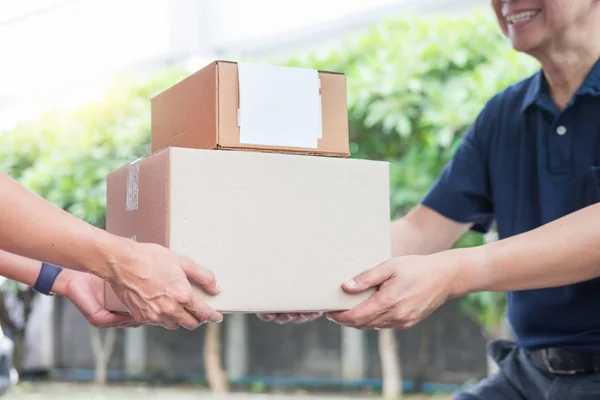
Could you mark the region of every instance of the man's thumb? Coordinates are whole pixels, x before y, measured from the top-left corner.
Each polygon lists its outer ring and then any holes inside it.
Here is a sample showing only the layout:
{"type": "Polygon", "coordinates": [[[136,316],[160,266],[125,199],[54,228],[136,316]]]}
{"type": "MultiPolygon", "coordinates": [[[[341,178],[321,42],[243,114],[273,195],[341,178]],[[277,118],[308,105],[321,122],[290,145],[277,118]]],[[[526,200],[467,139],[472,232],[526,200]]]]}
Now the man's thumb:
{"type": "Polygon", "coordinates": [[[375,286],[378,286],[391,277],[391,271],[386,262],[376,266],[359,274],[345,282],[344,281],[343,288],[349,292],[361,292],[375,286]]]}

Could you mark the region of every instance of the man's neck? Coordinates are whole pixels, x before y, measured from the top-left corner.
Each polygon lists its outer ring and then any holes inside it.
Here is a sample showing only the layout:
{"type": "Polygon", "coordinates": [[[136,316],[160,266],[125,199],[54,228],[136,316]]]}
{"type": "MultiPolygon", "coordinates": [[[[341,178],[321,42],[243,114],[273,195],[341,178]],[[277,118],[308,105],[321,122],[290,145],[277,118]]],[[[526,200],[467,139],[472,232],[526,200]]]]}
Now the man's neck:
{"type": "Polygon", "coordinates": [[[595,34],[596,40],[591,40],[589,37],[583,41],[585,44],[579,47],[571,46],[565,44],[552,46],[552,49],[546,49],[535,56],[541,63],[544,74],[549,86],[550,95],[557,106],[561,110],[565,108],[573,96],[580,87],[593,67],[600,58],[600,36],[595,34]]]}
{"type": "Polygon", "coordinates": [[[558,58],[549,63],[542,63],[542,67],[547,81],[552,99],[561,110],[565,108],[573,96],[580,87],[594,65],[598,60],[600,53],[594,56],[573,54],[558,58]]]}

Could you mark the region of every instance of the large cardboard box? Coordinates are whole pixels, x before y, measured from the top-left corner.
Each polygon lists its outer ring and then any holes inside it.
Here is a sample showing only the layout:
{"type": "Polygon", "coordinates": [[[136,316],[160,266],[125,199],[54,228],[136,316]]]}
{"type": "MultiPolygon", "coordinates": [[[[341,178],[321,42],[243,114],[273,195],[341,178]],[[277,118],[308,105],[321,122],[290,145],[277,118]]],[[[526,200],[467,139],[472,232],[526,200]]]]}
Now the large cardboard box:
{"type": "MultiPolygon", "coordinates": [[[[374,292],[349,295],[340,288],[343,281],[390,258],[390,219],[388,162],[257,152],[214,151],[171,147],[111,172],[107,179],[107,231],[142,242],[158,243],[186,255],[214,272],[222,292],[217,296],[203,295],[207,302],[218,311],[228,313],[344,310],[354,307],[374,292]]],[[[112,311],[128,312],[107,284],[105,298],[107,308],[112,311]]]]}
{"type": "Polygon", "coordinates": [[[201,149],[218,149],[255,150],[343,157],[349,156],[349,143],[346,76],[342,73],[331,72],[300,68],[241,62],[215,61],[169,88],[151,99],[151,147],[152,153],[170,146],[201,149]]]}

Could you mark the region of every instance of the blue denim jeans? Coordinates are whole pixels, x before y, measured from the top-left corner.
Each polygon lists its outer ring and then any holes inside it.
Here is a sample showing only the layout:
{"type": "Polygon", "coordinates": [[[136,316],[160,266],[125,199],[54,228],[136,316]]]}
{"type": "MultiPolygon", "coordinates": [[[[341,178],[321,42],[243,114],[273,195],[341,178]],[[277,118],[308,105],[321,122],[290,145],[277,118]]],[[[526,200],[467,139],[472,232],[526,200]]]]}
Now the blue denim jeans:
{"type": "Polygon", "coordinates": [[[501,340],[490,343],[488,350],[489,354],[499,366],[499,371],[470,388],[456,394],[453,400],[600,400],[600,373],[594,373],[575,375],[554,375],[540,369],[532,362],[530,354],[515,343],[510,341],[501,340]]]}

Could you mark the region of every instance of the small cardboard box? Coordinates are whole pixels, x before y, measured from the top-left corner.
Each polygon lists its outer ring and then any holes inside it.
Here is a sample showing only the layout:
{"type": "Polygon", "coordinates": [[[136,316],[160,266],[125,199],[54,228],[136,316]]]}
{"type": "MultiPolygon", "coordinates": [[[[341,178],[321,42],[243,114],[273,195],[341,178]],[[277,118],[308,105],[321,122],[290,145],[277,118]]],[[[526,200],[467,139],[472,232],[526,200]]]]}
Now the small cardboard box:
{"type": "MultiPolygon", "coordinates": [[[[390,258],[390,216],[388,163],[356,159],[294,155],[259,152],[215,151],[171,147],[110,172],[107,181],[107,231],[142,242],[158,243],[187,256],[214,272],[222,292],[216,296],[207,295],[199,289],[207,303],[220,312],[236,313],[345,310],[354,307],[372,294],[373,290],[360,294],[346,294],[341,287],[343,281],[390,258]]],[[[107,284],[105,295],[106,308],[116,312],[128,312],[107,284]]]]}
{"type": "Polygon", "coordinates": [[[346,77],[343,73],[328,72],[302,68],[227,61],[215,61],[169,88],[151,99],[151,153],[170,147],[179,147],[201,149],[223,149],[267,151],[341,157],[349,156],[349,140],[346,77]]]}

